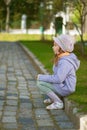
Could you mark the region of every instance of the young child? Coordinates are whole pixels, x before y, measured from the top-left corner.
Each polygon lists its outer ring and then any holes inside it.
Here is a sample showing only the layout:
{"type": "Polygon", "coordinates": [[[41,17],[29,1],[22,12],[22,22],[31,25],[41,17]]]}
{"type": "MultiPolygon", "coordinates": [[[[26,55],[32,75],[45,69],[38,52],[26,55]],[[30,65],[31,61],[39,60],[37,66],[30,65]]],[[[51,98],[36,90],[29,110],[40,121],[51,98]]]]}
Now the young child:
{"type": "Polygon", "coordinates": [[[49,105],[45,108],[49,110],[52,109],[63,109],[64,105],[63,102],[60,97],[64,97],[69,95],[73,93],[75,91],[76,83],[76,70],[79,68],[80,62],[77,58],[75,54],[71,52],[75,49],[74,48],[75,41],[70,35],[64,34],[66,35],[62,34],[60,36],[56,37],[54,37],[54,44],[52,48],[55,55],[53,69],[53,73],[52,75],[48,74],[38,74],[37,79],[37,86],[39,87],[40,91],[47,95],[49,98],[44,100],[44,103],[51,103],[51,105],[49,105]]]}

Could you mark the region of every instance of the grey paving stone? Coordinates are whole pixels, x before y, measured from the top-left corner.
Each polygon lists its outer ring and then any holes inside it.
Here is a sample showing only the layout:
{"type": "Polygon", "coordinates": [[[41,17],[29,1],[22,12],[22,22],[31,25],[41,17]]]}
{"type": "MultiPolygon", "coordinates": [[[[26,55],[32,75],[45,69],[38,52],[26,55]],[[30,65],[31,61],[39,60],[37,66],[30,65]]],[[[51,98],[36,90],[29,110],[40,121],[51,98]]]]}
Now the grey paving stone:
{"type": "Polygon", "coordinates": [[[14,72],[14,68],[12,67],[8,67],[8,72],[14,72]]]}
{"type": "Polygon", "coordinates": [[[58,128],[56,128],[53,126],[49,127],[51,126],[43,126],[45,127],[41,126],[43,127],[38,127],[38,130],[58,130],[58,128]]]}
{"type": "Polygon", "coordinates": [[[18,102],[17,100],[7,100],[6,104],[12,106],[17,106],[18,102]]]}
{"type": "MultiPolygon", "coordinates": [[[[34,99],[39,98],[39,99],[43,97],[39,94],[32,94],[32,98],[34,99]]],[[[42,98],[42,100],[43,100],[43,99],[42,98]]]]}
{"type": "Polygon", "coordinates": [[[0,111],[4,110],[3,109],[3,106],[0,106],[0,111]]]}
{"type": "Polygon", "coordinates": [[[5,95],[5,91],[1,90],[0,91],[0,96],[4,96],[5,95]]]}
{"type": "Polygon", "coordinates": [[[32,100],[34,101],[32,102],[38,102],[41,103],[39,102],[43,103],[43,99],[41,98],[36,98],[32,100]]]}
{"type": "Polygon", "coordinates": [[[31,100],[29,99],[20,99],[20,103],[31,103],[31,100]]]}
{"type": "Polygon", "coordinates": [[[20,87],[27,87],[27,83],[20,83],[19,82],[18,87],[22,88],[20,87]]]}
{"type": "Polygon", "coordinates": [[[16,78],[18,76],[22,76],[22,72],[15,72],[16,78]]]}
{"type": "Polygon", "coordinates": [[[22,99],[29,99],[31,97],[24,95],[20,95],[19,98],[22,99]]]}
{"type": "Polygon", "coordinates": [[[20,92],[20,96],[30,96],[30,93],[28,92],[20,92]]]}
{"type": "Polygon", "coordinates": [[[4,96],[0,96],[0,100],[5,100],[6,97],[4,96]]]}
{"type": "Polygon", "coordinates": [[[30,123],[30,127],[31,126],[35,125],[35,121],[31,118],[27,118],[23,117],[23,119],[21,116],[19,119],[18,117],[18,122],[23,125],[29,125],[30,123]]]}
{"type": "Polygon", "coordinates": [[[34,110],[35,114],[36,117],[45,115],[48,116],[46,115],[50,116],[49,115],[47,111],[48,110],[46,110],[43,108],[39,108],[34,110]]]}
{"type": "Polygon", "coordinates": [[[53,116],[62,115],[63,114],[64,115],[65,114],[64,110],[50,110],[50,111],[53,116]]]}
{"type": "Polygon", "coordinates": [[[24,92],[27,93],[29,91],[26,89],[17,89],[19,90],[19,94],[24,93],[24,92]]]}
{"type": "Polygon", "coordinates": [[[52,120],[50,119],[39,119],[41,120],[37,120],[38,127],[39,126],[54,126],[54,124],[52,120]]]}
{"type": "Polygon", "coordinates": [[[26,84],[26,79],[25,81],[19,80],[18,79],[18,84],[26,84]]]}
{"type": "Polygon", "coordinates": [[[7,92],[8,93],[5,95],[10,96],[18,97],[18,94],[16,93],[7,92]]]}
{"type": "Polygon", "coordinates": [[[8,89],[12,89],[10,90],[15,89],[16,89],[17,83],[18,82],[13,82],[9,81],[11,82],[8,81],[8,89]]]}
{"type": "Polygon", "coordinates": [[[10,89],[8,88],[6,95],[9,94],[12,96],[13,94],[15,96],[16,94],[16,98],[18,94],[17,89],[13,88],[15,89],[10,89]]]}
{"type": "Polygon", "coordinates": [[[24,118],[22,117],[28,118],[32,118],[33,116],[33,111],[29,109],[29,110],[26,111],[25,109],[21,109],[19,113],[19,117],[20,117],[24,118]]]}
{"type": "Polygon", "coordinates": [[[3,106],[5,101],[4,100],[0,100],[0,106],[3,106]]]}
{"type": "Polygon", "coordinates": [[[34,102],[33,105],[34,108],[44,108],[46,106],[41,102],[34,102]]]}
{"type": "Polygon", "coordinates": [[[0,90],[4,90],[6,87],[6,83],[0,82],[0,90]]]}
{"type": "Polygon", "coordinates": [[[72,123],[68,121],[66,122],[59,122],[57,123],[61,129],[65,129],[69,130],[74,128],[74,127],[73,123],[72,123]]]}
{"type": "Polygon", "coordinates": [[[8,82],[11,82],[9,81],[14,82],[18,80],[14,77],[8,77],[8,82]]]}
{"type": "Polygon", "coordinates": [[[7,96],[7,99],[9,99],[12,100],[10,99],[16,100],[19,98],[16,96],[7,96]]]}
{"type": "Polygon", "coordinates": [[[12,123],[7,123],[3,124],[3,128],[7,129],[5,130],[9,129],[10,130],[14,130],[18,128],[18,127],[17,123],[14,123],[10,122],[12,123]]]}
{"type": "Polygon", "coordinates": [[[12,82],[14,81],[8,81],[8,85],[16,85],[17,83],[17,81],[12,82]]]}
{"type": "Polygon", "coordinates": [[[22,126],[24,127],[20,130],[36,130],[36,127],[28,125],[26,126],[22,126]]]}
{"type": "Polygon", "coordinates": [[[5,106],[4,110],[5,108],[5,111],[12,111],[10,112],[14,111],[17,111],[17,106],[5,106]]]}
{"type": "Polygon", "coordinates": [[[65,121],[69,121],[69,119],[66,115],[60,114],[62,115],[56,116],[55,115],[54,119],[59,122],[62,121],[60,122],[65,121]]]}
{"type": "Polygon", "coordinates": [[[2,115],[7,116],[15,116],[16,118],[16,112],[8,111],[4,111],[4,114],[2,115]]]}
{"type": "Polygon", "coordinates": [[[2,118],[2,122],[5,123],[16,123],[16,117],[14,116],[5,116],[2,118]]]}
{"type": "Polygon", "coordinates": [[[24,77],[23,76],[19,76],[18,78],[17,76],[18,81],[22,82],[20,81],[25,82],[26,82],[24,77]]]}
{"type": "Polygon", "coordinates": [[[36,80],[34,79],[32,80],[28,80],[27,83],[28,81],[28,85],[30,85],[30,87],[36,88],[36,80]]]}
{"type": "Polygon", "coordinates": [[[0,70],[0,74],[5,74],[7,72],[5,70],[1,69],[0,70]]]}
{"type": "Polygon", "coordinates": [[[21,103],[20,106],[21,110],[23,108],[31,109],[32,107],[32,103],[21,103]]]}
{"type": "Polygon", "coordinates": [[[18,86],[18,89],[23,90],[27,90],[27,87],[25,86],[18,86]]]}
{"type": "Polygon", "coordinates": [[[50,115],[46,114],[39,114],[38,116],[37,114],[35,118],[38,120],[43,119],[50,119],[50,115]]]}

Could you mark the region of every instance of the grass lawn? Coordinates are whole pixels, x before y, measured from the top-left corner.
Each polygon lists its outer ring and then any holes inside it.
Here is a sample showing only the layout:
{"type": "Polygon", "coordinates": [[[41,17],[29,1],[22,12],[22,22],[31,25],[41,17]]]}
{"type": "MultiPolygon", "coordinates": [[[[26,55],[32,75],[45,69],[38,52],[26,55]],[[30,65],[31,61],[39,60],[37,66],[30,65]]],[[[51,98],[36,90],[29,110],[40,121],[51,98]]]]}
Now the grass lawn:
{"type": "MultiPolygon", "coordinates": [[[[36,40],[40,40],[41,38],[41,36],[40,35],[36,35],[22,34],[12,34],[4,33],[0,33],[0,41],[15,41],[26,40],[30,40],[30,42],[33,38],[34,42],[36,40]]],[[[51,38],[51,36],[47,35],[45,35],[45,39],[50,40],[51,38]]]]}
{"type": "MultiPolygon", "coordinates": [[[[51,73],[52,73],[52,62],[53,56],[52,45],[52,41],[43,41],[45,42],[40,41],[40,36],[34,35],[35,36],[30,35],[26,34],[28,35],[18,35],[4,34],[0,34],[0,40],[3,41],[17,41],[17,40],[21,41],[21,43],[31,50],[36,56],[44,65],[47,70],[51,73]]],[[[70,96],[69,95],[69,99],[73,100],[74,102],[78,103],[78,106],[80,106],[81,110],[82,111],[86,113],[87,113],[87,53],[86,54],[84,57],[82,55],[81,57],[80,48],[79,44],[76,44],[75,47],[74,53],[77,55],[81,62],[81,64],[79,70],[77,72],[77,81],[76,92],[70,96]]],[[[86,49],[85,52],[87,52],[87,48],[87,46],[84,48],[86,49]]],[[[48,39],[51,39],[49,36],[48,39]]]]}

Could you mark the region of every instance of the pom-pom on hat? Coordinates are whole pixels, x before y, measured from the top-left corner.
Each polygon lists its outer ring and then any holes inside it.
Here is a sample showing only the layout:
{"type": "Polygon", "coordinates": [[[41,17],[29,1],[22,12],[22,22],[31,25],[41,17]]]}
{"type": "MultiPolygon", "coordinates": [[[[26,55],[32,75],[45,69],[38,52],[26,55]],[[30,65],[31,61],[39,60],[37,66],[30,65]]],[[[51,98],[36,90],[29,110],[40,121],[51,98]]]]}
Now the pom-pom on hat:
{"type": "Polygon", "coordinates": [[[62,34],[57,37],[54,37],[53,39],[56,44],[58,44],[61,49],[65,52],[67,51],[68,52],[72,52],[74,49],[75,39],[71,36],[67,34],[62,34]]]}

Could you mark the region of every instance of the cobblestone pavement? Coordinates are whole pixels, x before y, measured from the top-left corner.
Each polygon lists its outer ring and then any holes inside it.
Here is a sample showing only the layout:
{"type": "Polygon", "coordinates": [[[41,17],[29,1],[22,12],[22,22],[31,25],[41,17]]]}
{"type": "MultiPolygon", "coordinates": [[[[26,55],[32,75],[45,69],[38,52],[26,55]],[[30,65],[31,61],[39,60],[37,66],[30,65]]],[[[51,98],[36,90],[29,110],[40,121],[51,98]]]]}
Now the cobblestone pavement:
{"type": "Polygon", "coordinates": [[[0,42],[0,130],[76,130],[74,127],[74,126],[65,113],[64,110],[54,110],[48,111],[44,108],[46,107],[43,102],[43,95],[41,95],[37,87],[36,86],[35,76],[36,76],[38,72],[32,64],[25,52],[22,49],[17,43],[7,42],[0,42]]]}

